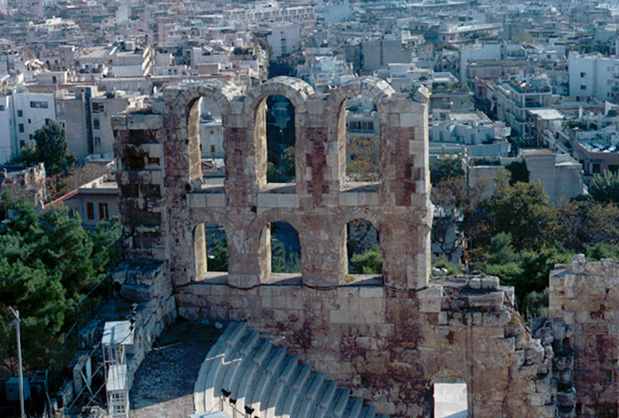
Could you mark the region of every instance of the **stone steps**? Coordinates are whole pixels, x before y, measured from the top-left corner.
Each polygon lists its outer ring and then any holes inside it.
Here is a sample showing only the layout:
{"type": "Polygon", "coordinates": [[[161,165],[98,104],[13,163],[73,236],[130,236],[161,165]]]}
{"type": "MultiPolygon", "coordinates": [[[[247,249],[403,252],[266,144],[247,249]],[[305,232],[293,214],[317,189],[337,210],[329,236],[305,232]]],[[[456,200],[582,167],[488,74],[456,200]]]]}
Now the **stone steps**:
{"type": "Polygon", "coordinates": [[[363,406],[362,399],[350,397],[350,389],[338,389],[336,381],[325,381],[323,373],[313,373],[308,365],[299,364],[297,356],[287,355],[283,348],[272,346],[270,341],[260,338],[258,331],[248,330],[245,323],[230,323],[215,345],[211,348],[202,365],[194,388],[194,405],[197,414],[222,410],[232,415],[233,408],[250,418],[258,417],[265,418],[389,418],[385,415],[377,415],[373,406],[363,406]],[[224,397],[223,392],[230,395],[224,397]]]}

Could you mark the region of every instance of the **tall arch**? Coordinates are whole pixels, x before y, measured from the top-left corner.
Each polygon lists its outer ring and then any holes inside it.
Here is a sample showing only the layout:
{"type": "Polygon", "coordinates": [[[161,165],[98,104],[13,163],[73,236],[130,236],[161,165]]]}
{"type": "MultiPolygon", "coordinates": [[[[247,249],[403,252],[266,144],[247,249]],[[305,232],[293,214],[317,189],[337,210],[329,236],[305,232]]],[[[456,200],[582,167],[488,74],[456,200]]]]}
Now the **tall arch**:
{"type": "MultiPolygon", "coordinates": [[[[325,114],[328,119],[328,149],[337,151],[337,173],[336,180],[341,189],[346,182],[346,125],[345,121],[346,109],[346,100],[358,96],[364,96],[370,98],[376,106],[380,125],[386,127],[388,116],[388,110],[387,105],[389,101],[396,92],[386,81],[373,77],[362,77],[341,86],[334,90],[329,94],[325,108],[325,114]]],[[[383,145],[386,140],[385,129],[380,129],[379,135],[381,168],[385,160],[382,150],[387,149],[383,145]]]]}
{"type": "MultiPolygon", "coordinates": [[[[167,119],[168,133],[168,141],[174,142],[165,149],[175,153],[174,159],[184,156],[184,164],[178,166],[179,171],[187,169],[186,173],[172,173],[185,179],[190,188],[200,183],[202,178],[200,143],[200,131],[199,124],[200,110],[199,106],[200,98],[205,97],[215,103],[221,114],[223,127],[227,126],[229,117],[231,113],[231,103],[240,93],[238,87],[231,83],[217,80],[203,82],[183,84],[166,88],[163,93],[163,100],[168,109],[168,114],[176,116],[167,119]]],[[[224,134],[224,150],[228,148],[226,138],[224,134]]],[[[229,164],[226,164],[227,173],[229,164]]]]}
{"type": "Polygon", "coordinates": [[[302,157],[307,146],[305,142],[305,129],[308,119],[307,99],[315,94],[313,88],[305,82],[294,78],[282,76],[271,79],[248,92],[243,107],[243,113],[249,124],[248,135],[255,151],[255,157],[256,165],[255,169],[257,181],[260,187],[266,186],[267,162],[266,121],[266,99],[270,96],[282,96],[288,99],[294,107],[295,119],[295,151],[296,185],[303,184],[305,163],[302,157]]]}

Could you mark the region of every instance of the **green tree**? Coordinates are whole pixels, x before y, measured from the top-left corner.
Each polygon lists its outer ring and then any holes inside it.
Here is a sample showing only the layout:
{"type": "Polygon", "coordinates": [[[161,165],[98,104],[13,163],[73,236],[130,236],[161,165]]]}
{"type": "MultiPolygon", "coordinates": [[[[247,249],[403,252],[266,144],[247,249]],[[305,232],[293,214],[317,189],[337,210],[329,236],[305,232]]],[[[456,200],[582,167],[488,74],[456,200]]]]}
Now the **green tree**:
{"type": "Polygon", "coordinates": [[[513,185],[518,182],[522,182],[526,183],[529,182],[529,172],[526,165],[526,162],[518,162],[514,161],[505,167],[511,174],[509,182],[510,185],[513,185]]]}
{"type": "Polygon", "coordinates": [[[7,313],[9,305],[19,310],[22,318],[22,333],[24,352],[24,360],[28,368],[46,368],[54,351],[62,347],[65,328],[74,321],[73,307],[94,285],[105,267],[110,265],[103,249],[118,233],[112,225],[103,226],[91,236],[82,228],[79,219],[69,217],[67,209],[63,207],[53,207],[40,213],[36,211],[33,204],[24,200],[14,201],[3,199],[1,204],[7,213],[11,213],[11,218],[4,222],[0,236],[0,362],[10,367],[15,363],[13,345],[4,345],[5,341],[14,340],[11,318],[7,313]],[[98,253],[93,254],[94,247],[98,253]]]}
{"type": "Polygon", "coordinates": [[[525,249],[535,250],[554,245],[558,219],[558,213],[556,207],[551,203],[547,194],[540,183],[525,183],[519,182],[513,185],[509,185],[509,175],[504,171],[500,171],[497,177],[494,195],[490,198],[482,199],[478,205],[465,215],[463,227],[467,235],[477,247],[486,247],[490,242],[491,237],[502,232],[511,234],[514,248],[518,251],[525,249]]]}
{"type": "Polygon", "coordinates": [[[603,203],[595,201],[594,199],[585,197],[573,200],[559,205],[557,240],[566,248],[575,251],[584,252],[586,247],[599,243],[603,243],[613,245],[619,244],[619,207],[613,203],[603,203]]]}
{"type": "Polygon", "coordinates": [[[619,260],[619,244],[611,244],[603,242],[598,242],[592,245],[586,245],[585,253],[588,260],[599,260],[605,258],[619,260]]]}
{"type": "Polygon", "coordinates": [[[493,237],[485,253],[487,259],[479,266],[480,270],[487,274],[499,277],[503,284],[514,286],[518,303],[523,309],[522,311],[526,318],[542,315],[547,304],[547,293],[549,273],[556,264],[569,262],[574,254],[560,247],[544,248],[534,251],[524,250],[517,253],[513,248],[510,234],[500,233],[493,237]]]}
{"type": "Polygon", "coordinates": [[[227,240],[225,236],[218,238],[214,238],[208,247],[207,265],[208,271],[228,271],[229,263],[229,253],[228,249],[227,240]]]}
{"type": "Polygon", "coordinates": [[[354,255],[350,261],[349,273],[353,274],[382,274],[382,259],[379,247],[376,246],[371,249],[363,253],[354,255]]]}
{"type": "Polygon", "coordinates": [[[275,237],[272,237],[272,245],[271,249],[272,261],[272,272],[277,273],[299,273],[302,271],[301,258],[300,253],[287,249],[285,245],[275,237]]]}
{"type": "Polygon", "coordinates": [[[463,177],[465,173],[464,171],[462,158],[455,156],[450,156],[446,154],[442,154],[433,164],[431,168],[431,180],[432,184],[437,184],[447,179],[455,177],[463,177]]]}
{"type": "Polygon", "coordinates": [[[48,176],[52,176],[60,174],[67,174],[73,166],[75,162],[75,158],[68,150],[65,131],[59,123],[53,120],[47,120],[45,125],[34,133],[35,148],[30,146],[23,148],[20,160],[31,163],[43,162],[48,176]]]}
{"type": "Polygon", "coordinates": [[[113,217],[112,219],[100,221],[91,235],[93,247],[91,259],[95,270],[99,274],[108,272],[113,266],[119,262],[122,256],[120,243],[119,241],[122,233],[120,221],[118,217],[113,217]]]}
{"type": "Polygon", "coordinates": [[[613,173],[609,171],[605,171],[604,175],[595,174],[592,179],[589,188],[589,192],[593,198],[597,201],[605,203],[613,202],[614,203],[619,203],[619,173],[613,173]]]}

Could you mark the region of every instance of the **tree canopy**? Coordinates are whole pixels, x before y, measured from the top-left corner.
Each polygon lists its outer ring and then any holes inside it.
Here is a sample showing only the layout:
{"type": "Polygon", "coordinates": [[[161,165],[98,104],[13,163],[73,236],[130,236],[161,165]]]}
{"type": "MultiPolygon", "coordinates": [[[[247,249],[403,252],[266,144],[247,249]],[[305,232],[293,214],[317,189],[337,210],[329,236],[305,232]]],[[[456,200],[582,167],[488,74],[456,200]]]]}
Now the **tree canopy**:
{"type": "Polygon", "coordinates": [[[445,180],[452,178],[463,177],[465,173],[464,171],[462,158],[455,156],[451,156],[443,154],[432,164],[431,171],[431,180],[432,184],[438,184],[445,180]]]}
{"type": "Polygon", "coordinates": [[[52,353],[61,346],[66,325],[74,322],[73,307],[96,283],[110,265],[110,254],[108,250],[112,241],[118,238],[120,231],[117,221],[101,224],[94,233],[90,234],[83,229],[78,218],[71,218],[65,207],[53,207],[38,214],[33,204],[25,201],[12,201],[4,195],[2,202],[13,216],[4,223],[0,235],[0,364],[13,368],[15,361],[13,328],[10,324],[12,319],[8,312],[9,306],[19,310],[22,321],[22,336],[24,351],[24,363],[31,368],[43,368],[47,366],[52,353]]]}
{"type": "Polygon", "coordinates": [[[511,234],[515,250],[531,250],[552,245],[555,234],[558,214],[556,208],[551,202],[541,183],[529,183],[517,182],[513,185],[509,184],[510,175],[500,170],[496,179],[495,193],[492,197],[483,199],[465,215],[463,226],[470,240],[472,240],[475,246],[487,246],[490,242],[491,238],[501,232],[511,234]]]}
{"type": "Polygon", "coordinates": [[[593,198],[597,201],[605,203],[613,202],[614,203],[619,203],[619,173],[613,173],[607,170],[603,175],[599,174],[595,174],[592,179],[589,188],[589,192],[593,198]]]}
{"type": "Polygon", "coordinates": [[[44,126],[34,133],[35,147],[29,146],[24,148],[20,159],[26,162],[33,163],[43,162],[48,176],[52,176],[60,174],[67,174],[75,163],[75,157],[69,152],[66,140],[66,134],[64,128],[57,122],[53,120],[47,120],[44,126]]]}
{"type": "MultiPolygon", "coordinates": [[[[469,197],[469,204],[459,204],[463,215],[462,223],[458,225],[465,233],[468,243],[466,255],[470,270],[498,276],[503,283],[514,286],[519,305],[526,318],[546,314],[548,297],[548,276],[555,263],[568,263],[575,253],[585,253],[589,259],[619,257],[619,207],[611,199],[614,180],[610,175],[598,176],[597,189],[604,190],[595,195],[579,197],[568,202],[552,203],[540,183],[523,182],[524,167],[512,167],[511,173],[506,170],[498,170],[494,195],[476,200],[469,197]]],[[[468,196],[472,192],[460,187],[445,188],[443,184],[433,188],[433,201],[440,197],[440,202],[459,200],[461,195],[468,196]]]]}

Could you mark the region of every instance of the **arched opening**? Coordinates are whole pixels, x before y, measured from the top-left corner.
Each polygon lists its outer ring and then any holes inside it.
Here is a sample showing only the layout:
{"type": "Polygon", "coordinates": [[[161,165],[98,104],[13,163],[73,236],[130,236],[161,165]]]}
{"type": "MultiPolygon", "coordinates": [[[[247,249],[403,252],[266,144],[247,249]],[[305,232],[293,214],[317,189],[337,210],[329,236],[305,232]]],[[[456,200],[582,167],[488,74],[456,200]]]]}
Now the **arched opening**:
{"type": "Polygon", "coordinates": [[[226,233],[223,227],[219,225],[210,223],[205,223],[197,225],[194,231],[194,250],[196,266],[196,280],[200,280],[207,277],[209,272],[228,272],[229,258],[228,245],[226,233]]]}
{"type": "Polygon", "coordinates": [[[375,182],[379,180],[380,166],[380,130],[378,113],[376,104],[370,97],[359,95],[347,99],[345,105],[346,131],[346,145],[345,178],[347,182],[375,182]]]}
{"type": "MultiPolygon", "coordinates": [[[[264,135],[266,143],[266,159],[267,163],[266,178],[267,183],[295,183],[296,173],[296,156],[295,149],[296,141],[295,110],[294,106],[290,100],[284,96],[278,95],[267,96],[263,103],[258,110],[266,112],[265,119],[264,135]]],[[[258,116],[258,120],[262,119],[258,116]]]]}
{"type": "Polygon", "coordinates": [[[207,271],[220,272],[228,272],[229,258],[227,238],[224,228],[219,225],[207,223],[204,224],[205,232],[206,249],[207,271]]]}
{"type": "Polygon", "coordinates": [[[224,129],[221,112],[217,104],[211,98],[203,97],[198,101],[198,107],[200,111],[199,120],[200,151],[201,165],[203,177],[216,182],[215,178],[225,178],[225,160],[224,137],[224,129]]]}
{"type": "Polygon", "coordinates": [[[298,233],[295,228],[285,222],[274,222],[269,225],[270,233],[271,273],[301,273],[302,269],[301,258],[301,247],[298,233]]]}
{"type": "Polygon", "coordinates": [[[434,418],[468,418],[468,413],[467,384],[463,379],[456,377],[443,377],[434,379],[433,389],[434,403],[434,418]]]}
{"type": "Polygon", "coordinates": [[[367,274],[378,275],[382,274],[382,256],[380,248],[379,235],[378,231],[369,221],[362,219],[356,219],[347,223],[346,231],[347,235],[346,247],[348,258],[348,271],[350,275],[361,274],[367,274]]]}

